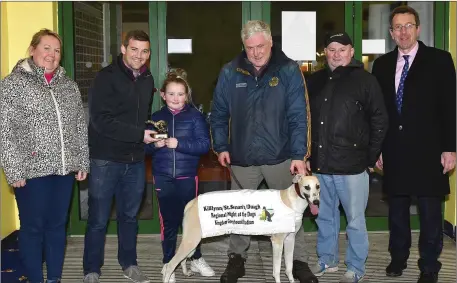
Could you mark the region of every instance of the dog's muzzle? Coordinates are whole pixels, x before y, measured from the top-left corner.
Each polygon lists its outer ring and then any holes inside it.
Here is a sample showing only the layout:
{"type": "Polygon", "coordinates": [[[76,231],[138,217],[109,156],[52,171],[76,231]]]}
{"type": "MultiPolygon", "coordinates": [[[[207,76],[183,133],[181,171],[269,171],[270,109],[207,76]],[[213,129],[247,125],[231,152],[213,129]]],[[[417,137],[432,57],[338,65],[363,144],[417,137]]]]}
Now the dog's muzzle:
{"type": "Polygon", "coordinates": [[[298,183],[295,183],[295,190],[297,194],[300,198],[305,199],[308,203],[310,210],[313,215],[317,215],[319,212],[319,200],[314,200],[311,204],[311,202],[309,199],[308,195],[305,194],[303,198],[303,196],[301,193],[300,188],[298,183]]]}

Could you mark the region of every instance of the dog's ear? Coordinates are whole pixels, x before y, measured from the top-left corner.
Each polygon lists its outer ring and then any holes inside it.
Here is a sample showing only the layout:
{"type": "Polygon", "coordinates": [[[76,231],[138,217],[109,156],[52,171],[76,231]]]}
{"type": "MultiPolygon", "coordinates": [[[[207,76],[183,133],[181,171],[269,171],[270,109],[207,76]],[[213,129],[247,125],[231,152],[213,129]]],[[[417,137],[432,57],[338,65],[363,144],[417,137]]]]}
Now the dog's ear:
{"type": "Polygon", "coordinates": [[[295,184],[295,183],[299,183],[302,179],[304,177],[300,174],[296,174],[294,177],[292,182],[295,184]]]}

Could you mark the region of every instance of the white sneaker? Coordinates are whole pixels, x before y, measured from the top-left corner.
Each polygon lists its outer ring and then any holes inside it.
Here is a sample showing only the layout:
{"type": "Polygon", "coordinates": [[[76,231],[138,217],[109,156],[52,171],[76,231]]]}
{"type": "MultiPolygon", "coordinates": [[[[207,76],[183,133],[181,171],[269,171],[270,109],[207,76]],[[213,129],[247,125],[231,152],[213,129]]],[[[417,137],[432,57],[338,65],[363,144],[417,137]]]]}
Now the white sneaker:
{"type": "Polygon", "coordinates": [[[93,272],[91,273],[90,273],[84,276],[83,283],[100,283],[99,277],[101,276],[97,273],[93,272]]]}
{"type": "MultiPolygon", "coordinates": [[[[169,280],[168,283],[176,283],[175,273],[174,271],[171,275],[169,280]]],[[[162,269],[161,274],[164,274],[165,264],[162,269]]]]}
{"type": "Polygon", "coordinates": [[[191,271],[196,273],[200,273],[202,276],[207,277],[215,276],[215,273],[213,269],[208,265],[204,259],[204,258],[201,257],[201,258],[193,260],[190,263],[190,267],[191,271]]]}

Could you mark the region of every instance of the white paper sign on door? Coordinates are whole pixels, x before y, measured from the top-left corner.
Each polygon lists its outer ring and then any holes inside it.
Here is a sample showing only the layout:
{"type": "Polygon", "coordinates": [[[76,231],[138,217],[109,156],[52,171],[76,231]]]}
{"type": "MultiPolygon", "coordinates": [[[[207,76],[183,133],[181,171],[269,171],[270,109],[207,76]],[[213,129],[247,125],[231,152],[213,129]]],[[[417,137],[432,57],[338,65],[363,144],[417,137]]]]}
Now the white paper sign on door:
{"type": "Polygon", "coordinates": [[[362,54],[366,55],[367,54],[385,54],[386,52],[385,53],[386,46],[385,39],[369,39],[365,40],[366,39],[362,40],[362,54]]]}
{"type": "Polygon", "coordinates": [[[288,57],[296,61],[312,61],[316,60],[316,12],[305,12],[283,11],[282,14],[282,50],[288,57]]]}
{"type": "Polygon", "coordinates": [[[192,39],[168,39],[168,54],[192,54],[192,39]]]}

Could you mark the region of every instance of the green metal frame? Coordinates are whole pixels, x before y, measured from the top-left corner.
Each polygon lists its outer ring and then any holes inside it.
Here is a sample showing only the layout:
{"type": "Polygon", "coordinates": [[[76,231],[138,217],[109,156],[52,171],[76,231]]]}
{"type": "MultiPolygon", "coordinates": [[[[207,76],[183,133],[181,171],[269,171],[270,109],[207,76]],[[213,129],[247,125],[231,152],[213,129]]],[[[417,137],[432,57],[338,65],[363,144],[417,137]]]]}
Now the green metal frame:
{"type": "MultiPolygon", "coordinates": [[[[75,41],[74,34],[74,27],[73,6],[73,2],[66,2],[58,1],[58,33],[62,39],[63,43],[63,57],[61,63],[69,77],[73,79],[75,78],[74,42],[75,41]]],[[[77,229],[80,223],[79,214],[79,187],[77,182],[75,182],[72,200],[70,206],[70,220],[67,227],[68,234],[82,234],[85,232],[77,229]]]]}
{"type": "Polygon", "coordinates": [[[271,2],[269,1],[243,1],[242,4],[243,17],[242,18],[242,25],[243,25],[249,20],[261,20],[269,24],[270,24],[271,20],[271,12],[270,14],[271,6],[271,2]]]}
{"type": "Polygon", "coordinates": [[[352,1],[346,1],[345,4],[345,31],[352,39],[354,35],[354,2],[352,1]]]}
{"type": "Polygon", "coordinates": [[[363,2],[351,1],[345,1],[345,30],[352,39],[354,46],[354,58],[358,60],[362,60],[362,6],[363,2]]]}
{"type": "Polygon", "coordinates": [[[73,2],[66,2],[58,1],[58,32],[63,42],[63,57],[61,63],[65,69],[67,74],[70,78],[74,79],[75,66],[74,53],[74,29],[73,6],[73,2]]]}
{"type": "Polygon", "coordinates": [[[362,2],[354,2],[354,34],[353,38],[354,42],[354,57],[358,60],[362,61],[362,39],[363,33],[362,35],[363,30],[362,13],[362,2]]]}
{"type": "MultiPolygon", "coordinates": [[[[167,70],[167,48],[166,23],[167,5],[165,1],[149,2],[149,30],[151,41],[151,57],[150,61],[151,71],[155,79],[156,88],[160,88],[167,70]]],[[[63,40],[64,56],[61,63],[70,77],[74,79],[74,29],[73,6],[72,2],[58,2],[58,23],[59,33],[63,40]]],[[[361,60],[362,56],[361,50],[362,44],[362,8],[363,2],[353,1],[345,1],[345,30],[353,39],[355,51],[355,58],[361,60]]],[[[449,49],[449,44],[447,36],[449,32],[449,2],[435,2],[435,24],[434,28],[435,38],[435,48],[449,49]]],[[[267,1],[242,1],[242,24],[251,19],[259,19],[271,23],[271,2],[267,1]]],[[[71,206],[69,229],[69,234],[85,234],[86,221],[80,219],[79,204],[79,193],[78,186],[76,183],[71,206]]],[[[158,206],[155,194],[153,194],[153,218],[149,220],[139,220],[139,234],[152,234],[161,232],[158,214],[158,206]]],[[[388,230],[388,222],[387,217],[366,217],[368,231],[388,230]]],[[[305,218],[304,223],[304,231],[317,231],[317,226],[313,218],[305,218]]],[[[152,107],[152,111],[159,110],[162,104],[157,92],[152,107]]],[[[411,229],[419,229],[419,217],[415,215],[411,217],[411,229]]],[[[110,221],[108,228],[108,234],[115,234],[117,230],[116,221],[110,221]]],[[[346,228],[345,216],[341,216],[341,230],[346,228]]]]}
{"type": "Polygon", "coordinates": [[[444,8],[444,42],[445,40],[444,49],[447,51],[451,51],[449,50],[450,38],[450,27],[449,29],[450,21],[450,3],[448,2],[444,2],[445,7],[444,8]]]}
{"type": "MultiPolygon", "coordinates": [[[[166,25],[167,4],[163,0],[158,2],[149,2],[149,32],[151,43],[151,49],[150,66],[151,72],[155,80],[155,87],[159,90],[165,78],[167,70],[167,48],[166,25]]],[[[163,104],[158,90],[154,95],[152,107],[152,112],[159,110],[163,104]]]]}
{"type": "Polygon", "coordinates": [[[441,49],[445,50],[449,50],[449,36],[448,38],[449,32],[449,2],[435,2],[434,17],[434,35],[435,47],[441,49]]]}

